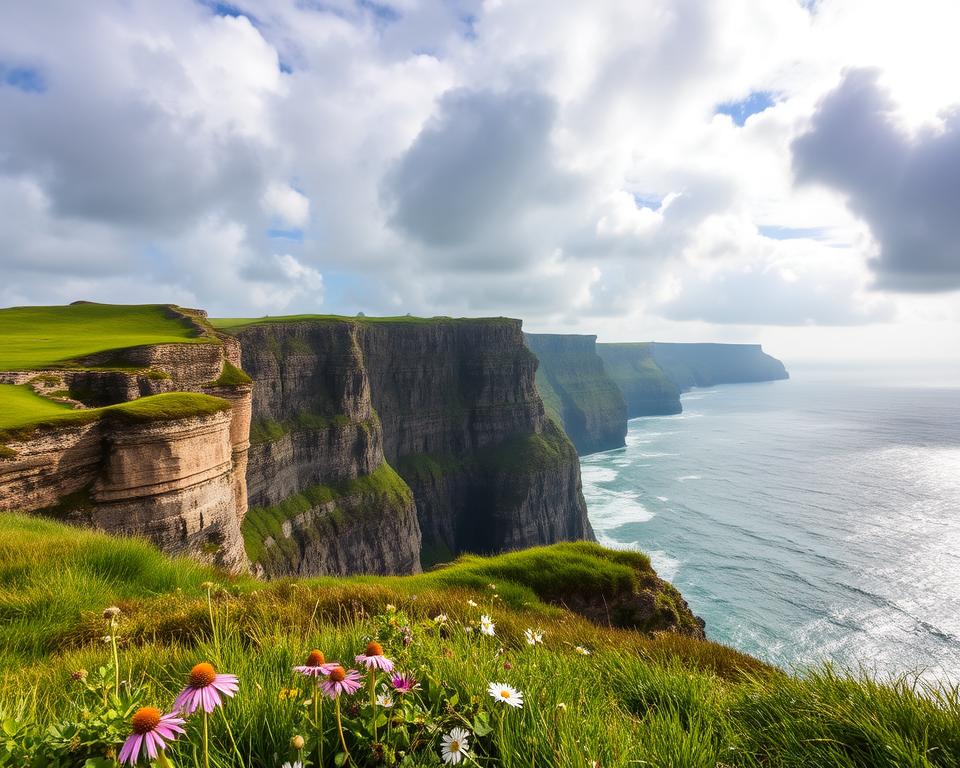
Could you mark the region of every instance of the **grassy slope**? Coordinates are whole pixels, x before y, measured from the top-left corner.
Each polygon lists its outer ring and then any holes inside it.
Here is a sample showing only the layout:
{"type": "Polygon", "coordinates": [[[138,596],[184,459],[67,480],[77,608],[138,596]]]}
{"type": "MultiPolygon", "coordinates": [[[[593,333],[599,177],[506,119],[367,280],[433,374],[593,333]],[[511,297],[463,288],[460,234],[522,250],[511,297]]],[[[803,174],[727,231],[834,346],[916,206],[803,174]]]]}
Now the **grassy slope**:
{"type": "MultiPolygon", "coordinates": [[[[631,565],[643,566],[642,556],[605,552],[594,545],[572,545],[486,559],[470,558],[445,569],[411,578],[290,580],[260,585],[246,578],[232,580],[188,561],[169,560],[144,544],[66,528],[50,522],[8,515],[0,520],[0,716],[35,723],[39,733],[46,723],[72,716],[78,688],[69,671],[82,667],[95,671],[109,660],[110,648],[99,640],[105,629],[99,611],[112,602],[123,608],[119,630],[123,676],[143,688],[144,700],[169,706],[185,673],[196,660],[211,659],[223,670],[239,674],[242,689],[226,707],[244,764],[274,765],[294,757],[287,746],[294,732],[310,736],[302,700],[277,697],[281,689],[305,686],[290,671],[311,647],[323,648],[331,658],[351,658],[373,633],[387,641],[386,651],[422,680],[433,679],[465,707],[491,707],[483,690],[492,679],[510,683],[525,692],[525,708],[506,713],[505,725],[475,743],[481,766],[576,766],[595,760],[602,766],[724,766],[845,767],[960,766],[960,704],[956,691],[925,696],[905,683],[881,685],[824,670],[792,678],[722,646],[673,636],[650,636],[598,627],[537,599],[540,591],[562,590],[585,579],[595,588],[629,578],[631,565]],[[390,602],[406,613],[416,641],[409,648],[380,634],[369,614],[385,610],[390,602]],[[212,639],[202,581],[214,579],[227,587],[215,600],[219,637],[212,639]],[[496,639],[465,633],[462,626],[476,622],[483,611],[496,621],[496,639]],[[545,645],[530,649],[521,636],[527,626],[543,628],[545,645]],[[439,634],[428,618],[441,610],[449,615],[451,631],[439,634]],[[575,654],[573,645],[589,646],[591,656],[575,654]]],[[[213,718],[212,759],[214,766],[239,765],[222,719],[213,718]]],[[[173,756],[176,764],[188,765],[198,741],[196,724],[173,756]]],[[[437,765],[435,744],[410,765],[437,765]]]]}
{"type": "Polygon", "coordinates": [[[211,318],[210,322],[215,328],[225,331],[234,331],[250,325],[312,321],[351,322],[373,324],[418,324],[495,322],[516,323],[514,319],[501,317],[487,318],[455,318],[443,316],[439,316],[428,318],[408,315],[388,317],[346,316],[331,315],[304,314],[285,316],[266,316],[258,318],[211,318]]]}
{"type": "Polygon", "coordinates": [[[9,385],[0,385],[0,443],[29,438],[35,430],[42,428],[77,425],[101,419],[112,419],[126,423],[144,423],[170,420],[207,415],[230,410],[230,403],[224,399],[203,394],[174,392],[144,397],[136,400],[100,408],[74,410],[66,408],[47,409],[36,405],[25,393],[33,394],[26,388],[9,385]],[[24,411],[18,406],[26,402],[28,406],[24,411]],[[9,390],[16,390],[11,398],[9,390]]]}
{"type": "Polygon", "coordinates": [[[213,343],[215,338],[199,334],[196,324],[176,315],[165,305],[125,305],[78,304],[66,306],[0,308],[0,370],[29,370],[56,366],[99,352],[148,344],[173,343],[213,343]]]}

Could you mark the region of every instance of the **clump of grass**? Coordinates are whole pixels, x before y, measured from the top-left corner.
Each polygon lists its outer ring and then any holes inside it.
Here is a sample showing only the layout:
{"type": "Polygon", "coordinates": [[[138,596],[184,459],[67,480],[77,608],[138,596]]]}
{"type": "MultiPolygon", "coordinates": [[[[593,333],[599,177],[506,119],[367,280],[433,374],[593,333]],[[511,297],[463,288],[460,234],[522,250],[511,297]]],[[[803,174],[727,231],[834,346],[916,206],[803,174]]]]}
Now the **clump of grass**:
{"type": "Polygon", "coordinates": [[[221,375],[211,384],[214,386],[237,386],[246,385],[252,383],[252,378],[243,371],[235,366],[227,360],[224,360],[221,375]]]}
{"type": "Polygon", "coordinates": [[[262,585],[249,578],[232,579],[190,561],[167,559],[147,545],[22,516],[0,514],[0,708],[6,740],[0,740],[0,762],[95,766],[127,736],[129,714],[141,705],[169,707],[194,663],[205,661],[240,678],[240,690],[210,717],[208,740],[196,717],[187,722],[187,734],[168,747],[173,764],[194,764],[208,743],[212,767],[274,765],[324,754],[325,765],[345,763],[344,743],[352,765],[440,765],[440,736],[455,726],[467,729],[472,759],[480,766],[679,766],[745,768],[883,768],[960,766],[960,695],[955,687],[925,685],[907,677],[887,683],[826,667],[791,676],[721,645],[672,634],[652,634],[601,627],[537,597],[574,584],[586,563],[594,563],[596,586],[630,581],[622,566],[644,578],[645,559],[579,544],[490,558],[466,558],[446,568],[415,577],[282,580],[262,585]],[[351,660],[375,638],[402,671],[415,677],[421,686],[408,700],[395,693],[393,708],[375,709],[367,687],[342,702],[344,741],[340,740],[331,702],[320,727],[313,715],[311,682],[293,671],[312,648],[322,649],[328,659],[351,660]],[[509,709],[486,694],[490,682],[505,683],[523,693],[523,708],[509,709]],[[122,612],[108,630],[117,638],[120,686],[102,608],[116,604],[122,612]],[[491,636],[478,632],[482,614],[496,623],[491,636]],[[543,641],[530,644],[525,629],[540,630],[543,641]]]}

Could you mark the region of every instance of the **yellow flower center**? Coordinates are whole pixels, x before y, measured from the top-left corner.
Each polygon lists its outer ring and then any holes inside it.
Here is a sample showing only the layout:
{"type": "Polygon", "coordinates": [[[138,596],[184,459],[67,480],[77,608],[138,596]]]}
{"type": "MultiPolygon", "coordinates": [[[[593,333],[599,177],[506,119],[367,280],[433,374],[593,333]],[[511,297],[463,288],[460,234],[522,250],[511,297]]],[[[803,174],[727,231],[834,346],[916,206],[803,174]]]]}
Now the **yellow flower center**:
{"type": "Polygon", "coordinates": [[[208,663],[204,662],[196,665],[192,668],[189,677],[189,681],[192,686],[200,688],[208,686],[214,682],[216,675],[214,667],[208,663]]]}
{"type": "Polygon", "coordinates": [[[502,698],[507,699],[511,698],[511,694],[510,691],[506,690],[501,690],[500,694],[502,698]]]}
{"type": "Polygon", "coordinates": [[[329,671],[329,679],[334,682],[339,682],[343,681],[346,677],[346,673],[343,667],[338,666],[329,671]]]}
{"type": "Polygon", "coordinates": [[[306,666],[317,667],[325,663],[325,656],[321,651],[314,649],[309,654],[306,661],[306,666]]]}
{"type": "Polygon", "coordinates": [[[373,641],[368,644],[365,652],[367,656],[383,656],[383,651],[382,647],[378,642],[373,641]]]}
{"type": "Polygon", "coordinates": [[[454,740],[450,742],[449,750],[452,754],[460,751],[460,741],[454,740]]]}
{"type": "Polygon", "coordinates": [[[132,730],[137,734],[142,735],[150,732],[159,725],[161,718],[161,711],[153,707],[140,708],[131,718],[132,730]]]}

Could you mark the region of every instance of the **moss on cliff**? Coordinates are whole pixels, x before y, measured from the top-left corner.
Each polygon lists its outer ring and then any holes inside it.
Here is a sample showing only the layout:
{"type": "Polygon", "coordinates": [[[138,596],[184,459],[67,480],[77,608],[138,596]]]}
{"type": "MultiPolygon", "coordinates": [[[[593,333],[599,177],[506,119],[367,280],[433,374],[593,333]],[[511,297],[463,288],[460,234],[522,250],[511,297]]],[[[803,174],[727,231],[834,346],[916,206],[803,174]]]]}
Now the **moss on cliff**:
{"type": "Polygon", "coordinates": [[[378,424],[378,417],[374,411],[368,419],[357,422],[351,421],[350,417],[344,414],[338,414],[329,416],[307,409],[297,413],[290,418],[282,421],[260,418],[253,419],[250,430],[250,442],[254,445],[273,442],[291,433],[303,430],[324,430],[333,428],[342,429],[350,426],[355,423],[362,429],[368,431],[378,424]]]}
{"type": "Polygon", "coordinates": [[[464,469],[464,462],[450,455],[422,453],[403,456],[395,462],[397,471],[410,482],[438,482],[448,475],[464,469]]]}
{"type": "MultiPolygon", "coordinates": [[[[318,507],[333,503],[333,507],[328,513],[333,516],[344,515],[336,503],[339,499],[365,497],[372,502],[365,508],[372,512],[382,509],[385,505],[394,508],[408,508],[413,498],[410,489],[389,464],[383,462],[374,472],[334,484],[311,486],[274,505],[266,507],[251,507],[246,514],[242,528],[244,543],[248,558],[253,562],[261,562],[266,554],[266,542],[271,538],[275,546],[283,548],[287,539],[283,533],[283,523],[318,507]]],[[[360,508],[360,515],[364,514],[364,507],[360,508]]]]}
{"type": "Polygon", "coordinates": [[[528,476],[532,474],[560,468],[577,459],[575,450],[558,425],[549,422],[542,432],[512,437],[500,444],[486,448],[477,452],[476,459],[480,468],[486,472],[510,476],[528,476]]]}
{"type": "Polygon", "coordinates": [[[673,414],[681,412],[680,388],[670,379],[653,358],[653,343],[617,343],[597,344],[597,351],[609,376],[620,389],[626,402],[628,419],[640,416],[673,414]]]}
{"type": "Polygon", "coordinates": [[[312,314],[284,316],[266,316],[258,318],[211,318],[210,323],[216,328],[230,333],[251,325],[299,323],[307,321],[312,322],[345,322],[370,325],[387,324],[425,325],[459,323],[501,323],[513,325],[519,322],[515,319],[502,317],[478,318],[456,318],[444,316],[422,317],[407,315],[403,316],[381,317],[327,315],[312,314]]]}
{"type": "Polygon", "coordinates": [[[230,363],[228,360],[224,360],[222,373],[219,378],[212,383],[212,386],[237,386],[252,384],[252,378],[246,373],[230,363]]]}

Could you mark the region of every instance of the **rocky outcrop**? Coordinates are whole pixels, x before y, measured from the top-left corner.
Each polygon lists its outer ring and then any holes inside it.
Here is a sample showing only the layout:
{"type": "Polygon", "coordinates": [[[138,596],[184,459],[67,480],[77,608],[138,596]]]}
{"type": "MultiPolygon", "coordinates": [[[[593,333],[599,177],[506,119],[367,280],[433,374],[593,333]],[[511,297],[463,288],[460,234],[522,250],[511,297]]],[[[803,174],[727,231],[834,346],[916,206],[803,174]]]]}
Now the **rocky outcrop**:
{"type": "Polygon", "coordinates": [[[653,358],[651,343],[622,343],[618,344],[597,344],[596,349],[607,373],[621,391],[625,400],[628,419],[644,416],[677,414],[681,412],[680,387],[669,379],[653,358]]]}
{"type": "Polygon", "coordinates": [[[192,343],[162,343],[101,352],[38,371],[4,371],[0,383],[32,389],[37,395],[74,406],[0,432],[0,511],[36,512],[94,526],[112,533],[143,536],[170,553],[187,553],[235,571],[248,569],[240,529],[247,507],[246,476],[252,386],[239,368],[239,344],[231,337],[220,337],[205,323],[202,311],[157,307],[178,322],[196,326],[199,341],[192,343]]]}
{"type": "Polygon", "coordinates": [[[790,377],[781,361],[763,352],[759,344],[670,343],[652,343],[652,356],[656,363],[675,384],[683,390],[695,387],[707,387],[721,384],[759,382],[786,379],[790,377]]]}
{"type": "MultiPolygon", "coordinates": [[[[565,436],[548,421],[535,387],[536,358],[524,346],[519,321],[503,319],[470,320],[402,318],[395,320],[320,319],[263,321],[235,330],[243,348],[243,364],[257,382],[248,481],[251,509],[247,524],[249,552],[279,532],[292,554],[291,538],[306,539],[306,525],[323,524],[331,497],[343,514],[338,547],[363,538],[370,545],[402,554],[385,560],[378,573],[399,566],[414,547],[428,565],[465,551],[488,552],[561,540],[592,537],[581,490],[577,454],[565,436]],[[394,467],[412,492],[417,523],[406,519],[411,512],[390,482],[365,483],[379,493],[377,514],[362,514],[370,505],[357,502],[353,492],[385,465],[394,467]],[[355,536],[345,525],[353,517],[358,519],[355,536]]],[[[331,567],[338,572],[367,570],[363,556],[328,549],[301,550],[300,561],[288,563],[287,572],[303,572],[300,563],[309,559],[311,573],[331,567]]]]}
{"type": "Polygon", "coordinates": [[[596,351],[596,335],[524,334],[526,343],[540,361],[536,376],[536,384],[548,414],[560,424],[581,455],[623,447],[625,443],[627,412],[626,404],[619,388],[607,375],[603,363],[596,351]]]}
{"type": "Polygon", "coordinates": [[[420,530],[411,492],[384,460],[382,427],[371,401],[371,386],[354,325],[347,322],[259,323],[240,332],[244,365],[257,381],[253,404],[252,441],[247,473],[250,509],[244,524],[245,545],[255,571],[266,576],[365,573],[408,573],[420,571],[420,530]]]}

